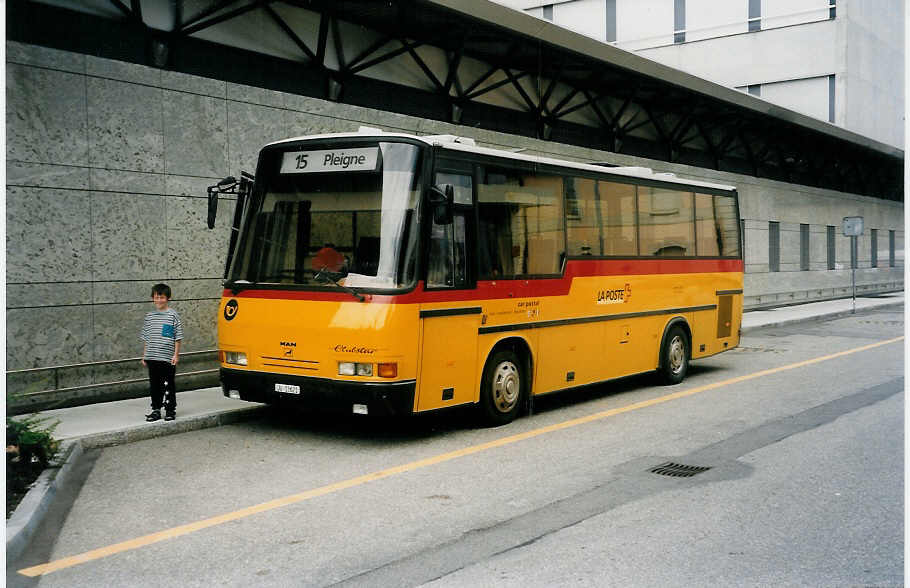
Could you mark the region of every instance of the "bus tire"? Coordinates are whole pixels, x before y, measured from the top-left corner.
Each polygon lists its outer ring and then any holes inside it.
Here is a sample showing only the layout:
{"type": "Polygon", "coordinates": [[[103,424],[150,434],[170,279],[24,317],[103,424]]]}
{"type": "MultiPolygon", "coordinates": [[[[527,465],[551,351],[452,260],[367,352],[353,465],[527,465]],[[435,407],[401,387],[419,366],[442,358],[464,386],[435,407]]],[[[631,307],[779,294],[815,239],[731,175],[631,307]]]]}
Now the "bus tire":
{"type": "Polygon", "coordinates": [[[684,330],[679,326],[674,326],[669,329],[664,340],[660,355],[660,364],[658,370],[659,377],[664,384],[673,385],[682,382],[688,372],[689,358],[689,340],[684,330]]]}
{"type": "Polygon", "coordinates": [[[507,348],[494,352],[484,366],[480,395],[480,405],[481,415],[485,423],[496,426],[509,423],[514,420],[517,416],[529,382],[524,368],[525,364],[517,354],[507,348]]]}

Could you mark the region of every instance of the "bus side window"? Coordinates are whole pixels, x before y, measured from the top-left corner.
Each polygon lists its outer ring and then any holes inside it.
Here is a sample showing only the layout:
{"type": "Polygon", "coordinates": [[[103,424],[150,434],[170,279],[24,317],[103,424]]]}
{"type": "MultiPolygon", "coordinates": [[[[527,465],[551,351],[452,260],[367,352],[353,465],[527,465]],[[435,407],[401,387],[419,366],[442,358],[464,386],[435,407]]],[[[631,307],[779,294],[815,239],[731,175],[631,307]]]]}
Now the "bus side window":
{"type": "Polygon", "coordinates": [[[563,177],[551,174],[539,174],[529,170],[488,168],[483,183],[478,185],[478,235],[479,277],[485,279],[538,275],[554,275],[561,271],[561,261],[565,253],[565,224],[563,208],[565,187],[563,177]]]}
{"type": "Polygon", "coordinates": [[[639,187],[638,196],[640,255],[647,256],[667,256],[672,257],[695,256],[694,198],[692,193],[654,187],[639,187]]]}
{"type": "Polygon", "coordinates": [[[726,196],[714,195],[714,201],[716,220],[716,227],[715,231],[720,249],[720,255],[736,257],[740,256],[740,227],[736,212],[736,199],[732,197],[726,196]]]}

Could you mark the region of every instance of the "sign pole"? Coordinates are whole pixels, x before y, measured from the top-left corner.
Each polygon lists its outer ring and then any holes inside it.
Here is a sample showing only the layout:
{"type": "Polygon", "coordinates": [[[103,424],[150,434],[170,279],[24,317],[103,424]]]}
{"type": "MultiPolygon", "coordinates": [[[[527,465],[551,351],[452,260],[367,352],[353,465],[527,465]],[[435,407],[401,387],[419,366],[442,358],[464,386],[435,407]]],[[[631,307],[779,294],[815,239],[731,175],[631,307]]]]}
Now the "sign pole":
{"type": "Polygon", "coordinates": [[[856,306],[856,284],[855,280],[856,268],[858,264],[857,255],[858,257],[857,244],[857,236],[851,236],[852,278],[852,314],[855,314],[856,306]]]}
{"type": "Polygon", "coordinates": [[[855,314],[856,306],[856,269],[858,265],[858,246],[857,237],[863,234],[864,217],[860,216],[854,217],[844,217],[842,227],[843,235],[851,237],[851,262],[852,284],[852,314],[855,314]]]}

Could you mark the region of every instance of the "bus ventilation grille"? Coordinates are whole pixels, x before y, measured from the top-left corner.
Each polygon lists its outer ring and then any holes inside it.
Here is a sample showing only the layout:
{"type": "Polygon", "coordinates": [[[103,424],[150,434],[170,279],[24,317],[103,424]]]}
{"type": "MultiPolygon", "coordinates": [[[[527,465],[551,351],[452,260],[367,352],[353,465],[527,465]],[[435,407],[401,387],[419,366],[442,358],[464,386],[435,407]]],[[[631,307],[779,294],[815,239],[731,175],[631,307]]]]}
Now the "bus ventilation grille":
{"type": "Polygon", "coordinates": [[[649,472],[660,475],[674,477],[691,477],[711,469],[711,467],[696,466],[680,464],[672,462],[666,462],[649,470],[649,472]]]}

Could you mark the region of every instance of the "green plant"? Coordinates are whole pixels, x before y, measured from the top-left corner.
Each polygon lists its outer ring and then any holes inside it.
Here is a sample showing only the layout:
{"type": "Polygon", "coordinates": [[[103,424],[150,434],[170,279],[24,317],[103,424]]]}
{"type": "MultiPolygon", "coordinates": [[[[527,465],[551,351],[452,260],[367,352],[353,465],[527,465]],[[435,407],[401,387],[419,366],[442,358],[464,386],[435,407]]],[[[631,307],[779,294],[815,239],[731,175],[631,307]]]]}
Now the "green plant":
{"type": "Polygon", "coordinates": [[[6,417],[6,473],[7,495],[7,516],[9,516],[28,489],[55,456],[61,443],[53,437],[53,431],[60,422],[47,417],[42,417],[35,414],[27,417],[14,419],[6,417]]]}
{"type": "Polygon", "coordinates": [[[6,418],[6,442],[9,454],[11,446],[17,448],[18,462],[37,463],[45,468],[59,449],[59,442],[53,436],[53,432],[60,422],[47,417],[40,417],[36,414],[20,419],[6,418]]]}

